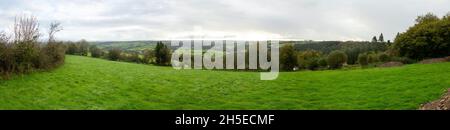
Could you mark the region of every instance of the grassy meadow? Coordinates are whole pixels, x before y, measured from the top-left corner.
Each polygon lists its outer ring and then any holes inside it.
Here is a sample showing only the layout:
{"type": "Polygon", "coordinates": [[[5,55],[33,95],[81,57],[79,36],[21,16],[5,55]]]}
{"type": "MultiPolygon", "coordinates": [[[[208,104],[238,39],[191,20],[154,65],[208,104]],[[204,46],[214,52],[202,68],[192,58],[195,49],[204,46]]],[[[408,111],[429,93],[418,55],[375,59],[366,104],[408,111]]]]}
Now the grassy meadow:
{"type": "Polygon", "coordinates": [[[421,103],[438,99],[445,89],[450,88],[450,63],[424,64],[407,65],[402,67],[341,70],[286,72],[281,72],[277,80],[269,81],[260,81],[258,72],[241,72],[198,70],[175,70],[170,67],[163,67],[111,61],[86,57],[67,55],[65,64],[59,68],[48,72],[36,72],[28,75],[16,76],[9,80],[0,80],[0,109],[134,109],[228,109],[271,109],[275,110],[294,109],[299,110],[312,109],[417,109],[421,103]]]}

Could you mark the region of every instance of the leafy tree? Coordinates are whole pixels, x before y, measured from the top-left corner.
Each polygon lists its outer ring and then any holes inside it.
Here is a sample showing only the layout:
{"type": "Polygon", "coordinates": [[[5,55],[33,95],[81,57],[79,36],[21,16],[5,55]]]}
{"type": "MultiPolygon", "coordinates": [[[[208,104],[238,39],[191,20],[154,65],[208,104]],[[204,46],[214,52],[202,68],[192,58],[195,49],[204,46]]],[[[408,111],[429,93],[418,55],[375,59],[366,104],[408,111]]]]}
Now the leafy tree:
{"type": "Polygon", "coordinates": [[[110,49],[108,53],[108,59],[112,60],[113,61],[118,61],[120,59],[122,52],[123,51],[117,48],[112,48],[114,49],[110,49]]]}
{"type": "Polygon", "coordinates": [[[89,51],[89,44],[86,40],[82,39],[78,44],[79,44],[79,54],[83,56],[87,56],[89,51]]]}
{"type": "Polygon", "coordinates": [[[368,65],[368,58],[367,54],[360,54],[358,57],[358,62],[362,67],[363,65],[363,67],[368,65]]]}
{"type": "Polygon", "coordinates": [[[92,45],[89,49],[92,57],[97,58],[104,56],[103,55],[103,51],[96,46],[97,45],[92,45]]]}
{"type": "Polygon", "coordinates": [[[438,17],[432,13],[427,13],[426,15],[418,16],[415,21],[417,21],[415,22],[419,24],[423,23],[426,23],[435,21],[439,21],[440,20],[439,17],[438,17]]]}
{"type": "Polygon", "coordinates": [[[412,59],[419,60],[426,58],[444,57],[450,55],[450,19],[446,18],[440,19],[436,16],[430,13],[423,16],[419,16],[416,20],[417,23],[413,26],[409,28],[406,32],[402,33],[398,36],[394,42],[392,49],[395,51],[399,52],[399,56],[405,56],[412,59]]]}
{"type": "Polygon", "coordinates": [[[318,51],[312,50],[308,50],[310,51],[306,51],[298,53],[297,59],[298,65],[299,68],[306,69],[314,70],[318,68],[319,67],[319,63],[318,62],[321,56],[321,53],[318,51]]]}
{"type": "Polygon", "coordinates": [[[284,44],[280,49],[280,65],[282,70],[291,71],[293,70],[297,63],[296,51],[295,50],[294,46],[291,44],[284,44]]]}
{"type": "Polygon", "coordinates": [[[333,69],[338,69],[342,67],[345,62],[346,64],[347,60],[347,56],[344,52],[340,51],[334,51],[330,53],[328,57],[327,62],[330,68],[333,69]]]}
{"type": "Polygon", "coordinates": [[[378,42],[377,38],[376,37],[375,35],[372,39],[373,44],[374,43],[378,42]]]}
{"type": "Polygon", "coordinates": [[[79,52],[79,48],[78,44],[74,43],[69,41],[69,42],[66,43],[67,49],[66,54],[75,55],[77,55],[79,52]]]}
{"type": "Polygon", "coordinates": [[[146,64],[152,63],[152,62],[155,57],[155,52],[153,50],[147,49],[145,51],[144,49],[143,55],[144,55],[143,59],[143,63],[146,64]]]}

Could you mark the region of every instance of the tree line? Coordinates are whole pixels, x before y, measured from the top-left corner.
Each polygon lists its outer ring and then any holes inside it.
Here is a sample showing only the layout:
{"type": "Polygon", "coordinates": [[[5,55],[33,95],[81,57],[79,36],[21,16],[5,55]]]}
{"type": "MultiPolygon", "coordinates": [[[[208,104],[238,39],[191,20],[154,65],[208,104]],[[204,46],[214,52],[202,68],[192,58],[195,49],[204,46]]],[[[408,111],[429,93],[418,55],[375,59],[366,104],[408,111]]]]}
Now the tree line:
{"type": "Polygon", "coordinates": [[[132,63],[149,64],[161,65],[163,66],[170,65],[171,51],[168,46],[161,41],[159,41],[154,49],[146,49],[142,51],[126,51],[119,48],[102,49],[98,47],[94,44],[90,44],[86,40],[82,40],[77,42],[65,42],[67,49],[66,54],[75,55],[86,56],[90,56],[96,58],[100,58],[109,60],[113,61],[132,62],[132,63]]]}
{"type": "Polygon", "coordinates": [[[409,28],[406,32],[398,33],[393,43],[389,40],[386,42],[382,33],[378,38],[374,36],[371,42],[361,42],[349,41],[345,42],[337,41],[324,41],[320,42],[310,41],[285,42],[280,51],[280,55],[281,67],[283,70],[290,71],[298,69],[307,69],[311,70],[324,69],[338,69],[345,65],[358,65],[362,67],[374,66],[388,62],[400,62],[404,64],[410,64],[428,58],[438,58],[450,56],[450,13],[440,18],[431,13],[425,14],[427,15],[419,16],[416,20],[416,24],[409,28]]]}

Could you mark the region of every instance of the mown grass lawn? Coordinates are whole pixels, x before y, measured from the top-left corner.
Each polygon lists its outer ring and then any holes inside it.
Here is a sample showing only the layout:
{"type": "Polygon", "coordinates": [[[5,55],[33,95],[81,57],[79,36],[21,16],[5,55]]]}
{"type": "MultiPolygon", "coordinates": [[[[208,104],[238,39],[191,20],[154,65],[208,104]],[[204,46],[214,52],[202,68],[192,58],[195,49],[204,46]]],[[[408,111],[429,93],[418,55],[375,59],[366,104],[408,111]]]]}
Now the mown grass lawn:
{"type": "Polygon", "coordinates": [[[0,109],[417,109],[420,104],[433,100],[438,99],[445,89],[450,88],[450,63],[408,65],[403,67],[309,72],[282,72],[277,80],[269,81],[259,81],[259,73],[253,72],[236,72],[197,70],[175,70],[170,67],[163,67],[117,62],[78,56],[66,56],[66,64],[58,69],[48,72],[40,72],[22,76],[17,76],[10,80],[0,82],[0,109]]]}

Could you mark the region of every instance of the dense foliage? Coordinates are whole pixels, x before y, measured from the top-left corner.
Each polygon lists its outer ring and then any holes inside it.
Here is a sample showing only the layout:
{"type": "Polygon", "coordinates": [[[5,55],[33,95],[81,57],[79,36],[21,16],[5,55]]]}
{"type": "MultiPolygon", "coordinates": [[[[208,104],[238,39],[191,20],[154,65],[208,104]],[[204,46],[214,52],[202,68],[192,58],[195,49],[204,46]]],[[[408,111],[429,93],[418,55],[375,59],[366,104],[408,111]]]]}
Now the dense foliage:
{"type": "Polygon", "coordinates": [[[64,63],[65,55],[65,48],[63,44],[55,40],[55,33],[62,30],[59,23],[51,23],[48,35],[49,39],[46,43],[40,42],[38,41],[40,37],[39,26],[37,19],[34,17],[21,16],[21,17],[16,18],[13,31],[13,35],[14,36],[10,37],[4,32],[0,34],[0,76],[4,78],[8,78],[12,74],[21,74],[30,72],[36,70],[45,70],[57,67],[64,63]]]}
{"type": "Polygon", "coordinates": [[[416,20],[416,24],[408,29],[406,32],[399,34],[396,38],[394,42],[393,49],[398,52],[400,56],[405,56],[410,58],[419,60],[427,58],[432,58],[448,56],[450,55],[450,15],[444,16],[443,18],[439,18],[433,14],[429,13],[423,16],[419,16],[416,20]]]}

